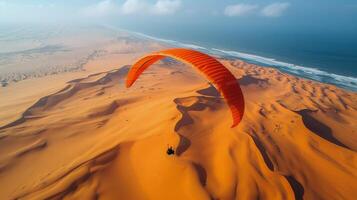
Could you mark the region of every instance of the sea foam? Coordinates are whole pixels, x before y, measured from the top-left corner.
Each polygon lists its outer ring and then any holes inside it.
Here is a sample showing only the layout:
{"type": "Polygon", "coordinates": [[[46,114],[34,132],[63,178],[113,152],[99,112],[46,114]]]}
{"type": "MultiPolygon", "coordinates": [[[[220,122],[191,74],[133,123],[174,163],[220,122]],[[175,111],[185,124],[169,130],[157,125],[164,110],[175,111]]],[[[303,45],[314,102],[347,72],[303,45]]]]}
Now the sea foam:
{"type": "Polygon", "coordinates": [[[172,46],[188,48],[202,51],[211,54],[224,57],[232,57],[240,59],[252,64],[257,64],[262,66],[273,67],[285,72],[301,77],[310,79],[321,82],[335,85],[348,90],[357,91],[357,78],[327,72],[320,69],[315,68],[311,67],[301,66],[277,60],[273,58],[264,57],[257,55],[251,54],[228,50],[224,50],[215,48],[208,48],[194,44],[190,44],[178,42],[178,41],[159,38],[136,32],[131,32],[136,35],[141,37],[171,45],[172,46]]]}

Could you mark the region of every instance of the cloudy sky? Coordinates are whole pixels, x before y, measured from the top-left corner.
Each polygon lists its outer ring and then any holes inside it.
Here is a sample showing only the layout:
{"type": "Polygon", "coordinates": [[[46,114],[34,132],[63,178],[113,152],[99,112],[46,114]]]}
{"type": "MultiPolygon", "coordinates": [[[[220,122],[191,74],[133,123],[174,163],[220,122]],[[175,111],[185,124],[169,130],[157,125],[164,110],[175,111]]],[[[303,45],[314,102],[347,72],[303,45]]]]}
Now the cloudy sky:
{"type": "Polygon", "coordinates": [[[134,22],[145,24],[150,23],[173,23],[177,24],[184,23],[215,23],[219,21],[223,23],[234,23],[244,22],[255,24],[267,24],[265,23],[286,25],[289,23],[293,23],[298,26],[303,25],[314,25],[328,27],[332,25],[344,28],[356,28],[355,21],[357,18],[357,0],[313,0],[309,1],[293,0],[282,1],[270,0],[178,0],[64,0],[60,1],[56,0],[0,0],[0,23],[40,22],[44,23],[49,22],[53,23],[65,21],[87,21],[109,23],[114,22],[128,24],[134,22]]]}

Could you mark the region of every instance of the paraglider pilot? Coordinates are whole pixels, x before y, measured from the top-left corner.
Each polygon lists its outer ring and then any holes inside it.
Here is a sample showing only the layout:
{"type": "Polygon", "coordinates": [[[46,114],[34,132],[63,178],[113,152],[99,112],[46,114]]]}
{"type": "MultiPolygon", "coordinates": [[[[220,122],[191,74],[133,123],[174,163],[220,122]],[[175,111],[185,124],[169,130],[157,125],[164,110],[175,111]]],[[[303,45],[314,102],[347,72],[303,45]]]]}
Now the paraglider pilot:
{"type": "Polygon", "coordinates": [[[174,155],[175,153],[175,152],[172,146],[170,146],[169,148],[168,146],[167,153],[169,156],[171,155],[174,155]]]}

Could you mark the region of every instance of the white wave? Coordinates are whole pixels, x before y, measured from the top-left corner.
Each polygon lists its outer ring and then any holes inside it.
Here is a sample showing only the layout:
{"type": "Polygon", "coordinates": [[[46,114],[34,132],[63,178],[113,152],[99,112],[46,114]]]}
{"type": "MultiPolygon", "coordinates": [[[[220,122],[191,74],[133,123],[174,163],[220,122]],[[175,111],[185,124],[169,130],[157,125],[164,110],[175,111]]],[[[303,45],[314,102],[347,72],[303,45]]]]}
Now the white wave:
{"type": "Polygon", "coordinates": [[[167,39],[159,38],[148,35],[141,33],[135,32],[131,32],[139,36],[149,39],[165,43],[170,44],[177,47],[184,47],[192,49],[205,49],[207,48],[197,45],[193,44],[189,44],[183,43],[176,41],[167,39]]]}
{"type": "Polygon", "coordinates": [[[213,48],[212,50],[231,56],[256,62],[270,66],[281,68],[287,71],[301,76],[310,78],[316,80],[335,84],[350,89],[357,90],[357,78],[330,73],[315,68],[296,65],[289,63],[279,61],[272,58],[268,58],[255,55],[249,54],[233,51],[227,51],[213,48]]]}
{"type": "Polygon", "coordinates": [[[345,76],[327,72],[316,68],[301,66],[289,63],[284,62],[271,58],[250,54],[234,51],[230,51],[213,48],[209,49],[198,45],[182,43],[177,41],[159,38],[136,32],[131,32],[137,35],[148,39],[157,41],[165,43],[174,46],[179,47],[183,47],[200,50],[207,52],[214,55],[223,56],[231,56],[237,58],[246,60],[247,62],[251,62],[271,67],[275,67],[283,70],[292,74],[306,78],[312,79],[321,82],[333,84],[344,88],[352,90],[357,91],[357,78],[353,77],[345,76]]]}
{"type": "Polygon", "coordinates": [[[314,73],[327,74],[326,72],[319,70],[315,68],[305,67],[296,65],[289,63],[284,62],[276,60],[272,58],[269,58],[255,55],[251,54],[244,53],[233,51],[228,51],[212,48],[212,50],[216,51],[235,57],[252,61],[254,61],[271,66],[277,66],[286,67],[297,70],[302,70],[308,73],[314,73]]]}

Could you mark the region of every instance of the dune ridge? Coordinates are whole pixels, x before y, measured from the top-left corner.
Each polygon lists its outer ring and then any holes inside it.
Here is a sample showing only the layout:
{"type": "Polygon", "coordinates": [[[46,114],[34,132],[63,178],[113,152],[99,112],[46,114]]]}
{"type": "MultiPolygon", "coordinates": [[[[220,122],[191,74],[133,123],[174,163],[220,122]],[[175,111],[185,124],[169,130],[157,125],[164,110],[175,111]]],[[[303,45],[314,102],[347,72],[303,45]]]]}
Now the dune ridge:
{"type": "Polygon", "coordinates": [[[25,111],[20,119],[0,128],[0,152],[10,152],[0,155],[0,183],[5,186],[0,191],[0,199],[352,199],[357,195],[357,141],[356,130],[357,94],[345,91],[334,86],[294,77],[270,68],[264,68],[237,60],[221,59],[220,61],[234,73],[241,85],[247,102],[245,115],[240,125],[234,129],[230,129],[231,117],[225,102],[216,90],[189,67],[173,62],[160,62],[145,73],[130,90],[124,88],[124,78],[130,66],[124,66],[117,70],[95,74],[84,78],[70,81],[64,89],[43,98],[25,111]],[[177,156],[168,157],[165,152],[168,145],[176,147],[177,156]]]}

